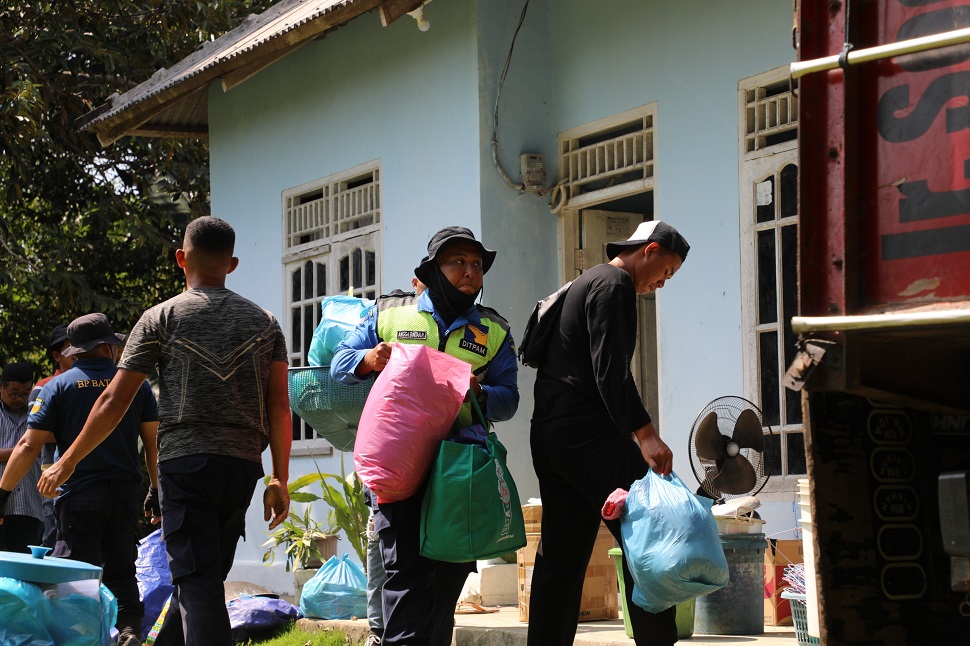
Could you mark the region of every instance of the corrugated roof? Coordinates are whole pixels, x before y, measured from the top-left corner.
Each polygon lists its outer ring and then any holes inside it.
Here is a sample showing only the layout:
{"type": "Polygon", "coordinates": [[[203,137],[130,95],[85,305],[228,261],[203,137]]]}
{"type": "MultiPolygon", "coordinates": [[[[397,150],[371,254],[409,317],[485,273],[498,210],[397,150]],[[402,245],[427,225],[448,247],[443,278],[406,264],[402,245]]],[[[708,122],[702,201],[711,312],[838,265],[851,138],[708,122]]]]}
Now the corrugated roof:
{"type": "Polygon", "coordinates": [[[103,105],[81,118],[77,125],[83,130],[94,130],[105,145],[127,134],[189,134],[204,135],[207,130],[207,92],[203,91],[212,80],[234,72],[245,78],[311,40],[381,4],[381,0],[284,0],[260,15],[251,15],[238,27],[202,47],[170,68],[159,70],[148,80],[122,95],[114,95],[103,105]]]}

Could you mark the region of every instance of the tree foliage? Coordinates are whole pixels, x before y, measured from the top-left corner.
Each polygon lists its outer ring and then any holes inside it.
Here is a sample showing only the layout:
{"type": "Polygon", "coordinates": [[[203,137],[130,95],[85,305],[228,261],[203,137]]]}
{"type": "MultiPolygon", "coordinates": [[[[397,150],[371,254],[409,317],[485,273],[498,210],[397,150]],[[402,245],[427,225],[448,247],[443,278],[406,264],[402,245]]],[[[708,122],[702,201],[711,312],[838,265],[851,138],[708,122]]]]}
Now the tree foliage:
{"type": "Polygon", "coordinates": [[[48,367],[43,359],[50,328],[91,311],[106,312],[117,330],[128,330],[144,309],[181,291],[182,277],[173,259],[187,221],[208,212],[208,154],[204,140],[125,138],[103,149],[93,134],[77,132],[75,121],[116,93],[125,93],[160,69],[171,66],[206,42],[237,26],[248,14],[261,12],[273,4],[273,0],[222,0],[175,2],[167,0],[0,0],[0,247],[0,361],[29,360],[43,373],[48,367]]]}

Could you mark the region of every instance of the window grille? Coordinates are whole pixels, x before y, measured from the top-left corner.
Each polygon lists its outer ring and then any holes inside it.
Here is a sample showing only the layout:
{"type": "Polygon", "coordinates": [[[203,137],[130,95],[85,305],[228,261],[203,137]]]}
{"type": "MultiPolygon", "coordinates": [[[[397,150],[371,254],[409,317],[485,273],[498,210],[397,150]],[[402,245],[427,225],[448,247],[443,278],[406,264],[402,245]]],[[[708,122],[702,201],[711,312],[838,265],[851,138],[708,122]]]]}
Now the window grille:
{"type": "MultiPolygon", "coordinates": [[[[313,335],[321,319],[321,301],[327,296],[341,294],[373,299],[380,293],[381,222],[380,169],[375,163],[288,190],[283,193],[284,261],[287,280],[287,319],[286,327],[290,367],[305,367],[313,335]]],[[[293,419],[294,455],[331,450],[329,443],[318,437],[311,427],[294,414],[293,419]]]]}
{"type": "Polygon", "coordinates": [[[286,254],[319,247],[321,243],[333,242],[380,227],[381,219],[380,188],[380,172],[378,168],[358,169],[284,192],[284,241],[286,254]]]}
{"type": "Polygon", "coordinates": [[[656,114],[656,103],[576,128],[560,134],[560,174],[571,206],[579,206],[652,188],[655,174],[654,133],[656,114]]]}
{"type": "Polygon", "coordinates": [[[765,85],[760,85],[742,90],[743,103],[743,121],[742,126],[744,134],[743,152],[750,153],[789,141],[795,140],[797,136],[797,100],[790,88],[787,80],[765,85]]]}

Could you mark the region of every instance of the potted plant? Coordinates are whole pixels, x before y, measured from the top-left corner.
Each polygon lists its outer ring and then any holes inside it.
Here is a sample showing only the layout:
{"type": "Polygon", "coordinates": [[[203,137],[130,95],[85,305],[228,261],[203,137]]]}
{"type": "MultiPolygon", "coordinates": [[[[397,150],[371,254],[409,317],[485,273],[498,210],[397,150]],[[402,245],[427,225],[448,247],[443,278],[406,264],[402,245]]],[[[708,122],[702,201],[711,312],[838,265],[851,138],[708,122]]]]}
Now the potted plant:
{"type": "Polygon", "coordinates": [[[363,485],[354,471],[348,475],[318,474],[322,491],[322,498],[331,508],[329,519],[330,524],[343,532],[366,572],[367,530],[370,512],[364,497],[363,485]]]}
{"type": "Polygon", "coordinates": [[[267,548],[262,560],[267,564],[272,564],[275,559],[275,548],[283,546],[286,556],[286,570],[319,568],[325,559],[336,554],[337,531],[333,526],[325,526],[311,518],[311,510],[309,504],[301,517],[291,510],[287,519],[281,523],[262,546],[267,548]]]}
{"type": "Polygon", "coordinates": [[[328,525],[325,529],[309,517],[309,504],[302,519],[291,512],[289,519],[281,524],[264,545],[269,547],[263,558],[264,563],[272,564],[274,556],[273,548],[285,544],[288,557],[287,572],[292,562],[301,563],[299,559],[294,559],[290,554],[309,549],[301,546],[311,543],[310,538],[302,535],[309,532],[332,537],[334,554],[337,531],[343,532],[366,571],[367,526],[369,518],[369,509],[364,498],[363,485],[354,472],[346,473],[341,459],[341,475],[321,473],[318,468],[316,473],[305,475],[289,483],[288,488],[292,502],[309,503],[322,500],[329,505],[328,525]],[[305,490],[314,483],[320,483],[322,496],[305,490]]]}

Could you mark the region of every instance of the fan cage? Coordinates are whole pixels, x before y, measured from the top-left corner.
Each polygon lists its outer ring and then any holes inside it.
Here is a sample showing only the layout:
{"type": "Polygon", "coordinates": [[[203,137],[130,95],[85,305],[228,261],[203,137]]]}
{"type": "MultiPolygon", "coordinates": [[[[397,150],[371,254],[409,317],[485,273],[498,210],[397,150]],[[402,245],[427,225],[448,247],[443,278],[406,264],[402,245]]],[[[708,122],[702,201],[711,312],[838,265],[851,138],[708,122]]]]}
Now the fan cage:
{"type": "Polygon", "coordinates": [[[719,474],[716,461],[702,458],[697,454],[695,444],[695,435],[702,420],[712,412],[717,414],[717,428],[721,435],[732,437],[737,419],[744,410],[752,410],[758,418],[765,436],[766,450],[773,435],[772,428],[764,422],[764,417],[757,405],[747,399],[736,396],[724,396],[713,400],[704,407],[694,421],[689,438],[690,461],[695,477],[701,484],[701,488],[715,499],[728,500],[740,497],[754,495],[761,491],[769,479],[771,471],[770,457],[767,450],[759,452],[749,448],[742,448],[740,454],[754,467],[758,480],[754,488],[748,492],[732,494],[722,492],[714,486],[713,479],[719,474]]]}

